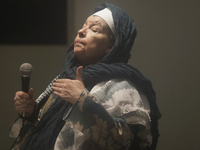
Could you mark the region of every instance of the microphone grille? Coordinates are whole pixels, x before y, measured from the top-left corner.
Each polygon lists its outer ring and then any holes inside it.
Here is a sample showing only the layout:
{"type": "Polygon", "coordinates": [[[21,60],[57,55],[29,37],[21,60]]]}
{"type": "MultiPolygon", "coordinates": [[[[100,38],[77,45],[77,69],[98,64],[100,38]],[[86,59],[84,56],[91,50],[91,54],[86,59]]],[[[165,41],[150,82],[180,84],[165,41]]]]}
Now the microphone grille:
{"type": "Polygon", "coordinates": [[[25,76],[30,76],[33,71],[33,68],[31,64],[27,63],[23,63],[20,67],[20,69],[18,70],[20,70],[22,75],[25,76]]]}

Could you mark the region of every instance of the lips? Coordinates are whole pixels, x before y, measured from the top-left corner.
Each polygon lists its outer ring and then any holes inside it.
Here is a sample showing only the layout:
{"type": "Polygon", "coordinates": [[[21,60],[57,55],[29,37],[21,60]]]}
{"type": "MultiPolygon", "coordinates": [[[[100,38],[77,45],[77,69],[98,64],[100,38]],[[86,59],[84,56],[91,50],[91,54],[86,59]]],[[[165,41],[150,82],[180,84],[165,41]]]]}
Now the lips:
{"type": "Polygon", "coordinates": [[[79,45],[80,44],[84,45],[84,44],[81,40],[77,39],[79,40],[75,40],[75,45],[79,45]]]}

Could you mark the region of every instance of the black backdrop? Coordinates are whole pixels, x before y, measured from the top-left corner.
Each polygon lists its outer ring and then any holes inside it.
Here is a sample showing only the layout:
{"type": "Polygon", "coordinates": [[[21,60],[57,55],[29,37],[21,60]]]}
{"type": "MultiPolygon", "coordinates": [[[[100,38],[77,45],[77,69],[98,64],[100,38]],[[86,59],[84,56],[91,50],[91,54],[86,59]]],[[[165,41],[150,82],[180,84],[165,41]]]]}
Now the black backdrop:
{"type": "Polygon", "coordinates": [[[21,45],[34,44],[67,44],[67,0],[61,0],[57,1],[55,0],[4,0],[0,2],[0,44],[6,44],[10,45],[15,44],[21,45]]]}

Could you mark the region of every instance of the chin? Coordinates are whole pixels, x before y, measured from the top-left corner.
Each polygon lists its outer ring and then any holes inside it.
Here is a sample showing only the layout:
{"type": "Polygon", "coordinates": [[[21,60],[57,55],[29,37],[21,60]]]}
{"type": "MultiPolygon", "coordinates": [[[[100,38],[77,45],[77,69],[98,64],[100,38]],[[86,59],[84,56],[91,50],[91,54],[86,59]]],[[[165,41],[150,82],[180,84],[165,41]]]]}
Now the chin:
{"type": "Polygon", "coordinates": [[[84,55],[83,56],[83,51],[79,49],[74,49],[74,54],[79,61],[84,55]]]}
{"type": "Polygon", "coordinates": [[[74,54],[77,55],[81,55],[79,54],[83,53],[83,49],[82,49],[79,47],[75,47],[74,50],[74,54]]]}
{"type": "Polygon", "coordinates": [[[83,52],[84,51],[84,47],[83,47],[79,45],[74,45],[74,53],[77,52],[83,52]]]}

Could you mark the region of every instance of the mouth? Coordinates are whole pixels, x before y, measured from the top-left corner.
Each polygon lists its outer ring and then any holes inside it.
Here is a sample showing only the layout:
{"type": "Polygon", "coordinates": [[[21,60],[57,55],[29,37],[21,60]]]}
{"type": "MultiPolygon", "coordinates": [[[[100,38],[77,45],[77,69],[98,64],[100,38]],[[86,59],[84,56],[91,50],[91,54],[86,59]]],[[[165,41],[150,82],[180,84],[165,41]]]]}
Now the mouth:
{"type": "Polygon", "coordinates": [[[79,44],[84,45],[83,41],[82,43],[79,39],[75,41],[75,45],[81,45],[79,44]]]}

